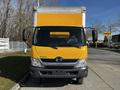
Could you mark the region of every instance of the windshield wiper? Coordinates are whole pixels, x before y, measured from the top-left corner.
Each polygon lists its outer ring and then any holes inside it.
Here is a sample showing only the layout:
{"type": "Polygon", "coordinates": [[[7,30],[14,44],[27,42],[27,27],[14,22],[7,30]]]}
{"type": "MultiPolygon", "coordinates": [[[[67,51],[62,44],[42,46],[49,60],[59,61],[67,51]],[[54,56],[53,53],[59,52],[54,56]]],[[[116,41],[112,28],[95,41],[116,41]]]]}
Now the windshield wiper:
{"type": "Polygon", "coordinates": [[[54,49],[58,49],[57,46],[58,45],[50,45],[52,44],[48,45],[50,47],[54,49]]]}
{"type": "Polygon", "coordinates": [[[58,49],[58,48],[54,46],[49,46],[54,49],[58,49]]]}
{"type": "Polygon", "coordinates": [[[50,47],[54,49],[59,49],[57,47],[53,45],[49,45],[48,43],[48,45],[42,44],[33,44],[39,46],[50,47]]]}

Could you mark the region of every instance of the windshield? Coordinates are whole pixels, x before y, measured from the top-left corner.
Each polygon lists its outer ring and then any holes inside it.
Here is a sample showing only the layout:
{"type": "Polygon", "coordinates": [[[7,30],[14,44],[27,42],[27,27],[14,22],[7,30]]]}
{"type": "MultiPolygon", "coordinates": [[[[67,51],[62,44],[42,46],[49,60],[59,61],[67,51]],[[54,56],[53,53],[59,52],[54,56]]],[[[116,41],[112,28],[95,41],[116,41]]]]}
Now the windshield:
{"type": "Polygon", "coordinates": [[[34,32],[33,41],[33,45],[40,46],[78,46],[85,45],[86,43],[84,29],[79,27],[54,27],[48,26],[50,27],[36,27],[34,32]]]}

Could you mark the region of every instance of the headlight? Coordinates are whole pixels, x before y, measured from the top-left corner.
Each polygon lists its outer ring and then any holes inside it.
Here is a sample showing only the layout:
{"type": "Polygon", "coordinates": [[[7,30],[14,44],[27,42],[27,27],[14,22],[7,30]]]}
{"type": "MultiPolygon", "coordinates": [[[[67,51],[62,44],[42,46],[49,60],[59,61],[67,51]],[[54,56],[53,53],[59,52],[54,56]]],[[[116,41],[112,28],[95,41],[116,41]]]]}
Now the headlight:
{"type": "Polygon", "coordinates": [[[44,67],[40,61],[40,59],[33,59],[32,57],[31,61],[31,65],[37,67],[44,67]]]}
{"type": "Polygon", "coordinates": [[[78,60],[77,64],[75,66],[76,68],[80,67],[83,68],[87,66],[87,64],[86,60],[78,60]]]}

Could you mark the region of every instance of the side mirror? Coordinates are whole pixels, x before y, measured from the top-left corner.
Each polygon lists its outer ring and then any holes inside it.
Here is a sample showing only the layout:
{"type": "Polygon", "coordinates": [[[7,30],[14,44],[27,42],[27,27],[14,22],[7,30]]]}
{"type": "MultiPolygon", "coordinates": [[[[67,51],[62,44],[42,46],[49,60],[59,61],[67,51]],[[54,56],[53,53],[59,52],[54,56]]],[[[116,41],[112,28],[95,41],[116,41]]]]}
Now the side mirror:
{"type": "Polygon", "coordinates": [[[22,34],[22,38],[24,42],[28,41],[26,40],[29,39],[30,36],[33,37],[31,36],[32,34],[33,27],[29,27],[31,26],[27,27],[23,30],[22,34]]]}
{"type": "Polygon", "coordinates": [[[92,39],[94,43],[97,41],[98,41],[98,34],[97,30],[92,30],[92,39]]]}
{"type": "Polygon", "coordinates": [[[27,40],[26,31],[25,28],[22,33],[22,38],[25,43],[27,40]]]}

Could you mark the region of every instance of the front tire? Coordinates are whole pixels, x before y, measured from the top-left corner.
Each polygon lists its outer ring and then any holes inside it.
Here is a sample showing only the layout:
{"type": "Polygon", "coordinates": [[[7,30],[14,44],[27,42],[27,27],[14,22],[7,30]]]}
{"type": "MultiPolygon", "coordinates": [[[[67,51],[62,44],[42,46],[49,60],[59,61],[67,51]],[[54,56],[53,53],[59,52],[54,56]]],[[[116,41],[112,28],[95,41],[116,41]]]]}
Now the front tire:
{"type": "Polygon", "coordinates": [[[83,84],[83,78],[77,78],[76,80],[76,84],[83,84]]]}

